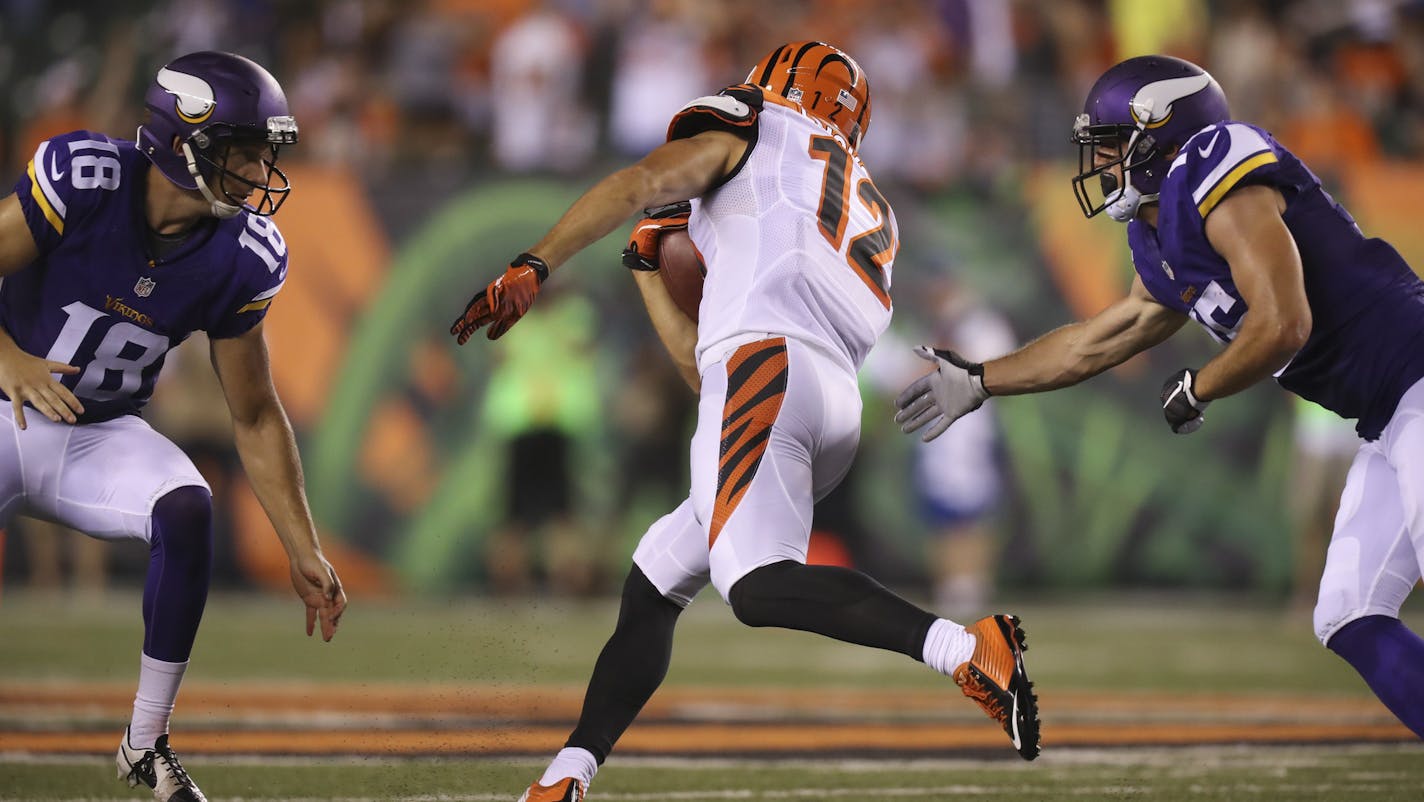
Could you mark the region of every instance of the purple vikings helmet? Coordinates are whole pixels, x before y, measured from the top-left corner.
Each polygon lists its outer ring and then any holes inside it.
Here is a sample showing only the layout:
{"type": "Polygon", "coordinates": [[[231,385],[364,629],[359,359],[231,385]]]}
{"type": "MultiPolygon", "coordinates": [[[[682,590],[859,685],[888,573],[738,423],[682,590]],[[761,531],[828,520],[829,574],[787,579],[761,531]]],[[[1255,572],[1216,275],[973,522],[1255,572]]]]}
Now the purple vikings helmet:
{"type": "Polygon", "coordinates": [[[275,166],[279,147],[298,142],[298,129],[280,84],[263,67],[244,57],[224,52],[198,52],[181,56],[160,69],[144,100],[149,115],[138,131],[139,148],[165,177],[181,188],[201,191],[218,218],[234,217],[245,207],[252,213],[266,217],[275,213],[291,189],[285,174],[275,166]],[[264,146],[270,150],[263,160],[268,170],[267,182],[259,185],[227,169],[231,147],[264,146]],[[250,192],[254,193],[252,202],[244,201],[250,192]],[[173,150],[176,137],[180,152],[173,150]],[[241,188],[236,194],[227,187],[241,188]]]}
{"type": "Polygon", "coordinates": [[[1155,55],[1128,59],[1107,70],[1089,91],[1083,112],[1075,120],[1071,140],[1079,145],[1080,169],[1072,184],[1081,207],[1087,218],[1106,210],[1111,218],[1123,222],[1133,219],[1140,204],[1155,202],[1176,151],[1195,133],[1214,123],[1229,119],[1228,103],[1219,85],[1205,70],[1187,61],[1167,56],[1155,55]],[[1106,147],[1117,151],[1119,158],[1095,166],[1095,150],[1106,147]],[[1101,201],[1095,200],[1086,181],[1097,176],[1103,193],[1101,201]],[[1122,166],[1122,187],[1111,171],[1117,164],[1122,166]]]}

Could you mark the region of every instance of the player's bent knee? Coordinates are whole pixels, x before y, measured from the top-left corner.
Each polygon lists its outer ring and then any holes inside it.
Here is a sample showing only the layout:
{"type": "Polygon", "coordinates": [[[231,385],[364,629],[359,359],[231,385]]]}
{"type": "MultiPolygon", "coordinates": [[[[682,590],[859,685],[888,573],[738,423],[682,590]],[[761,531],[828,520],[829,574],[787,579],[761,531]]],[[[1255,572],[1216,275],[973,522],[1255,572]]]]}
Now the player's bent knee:
{"type": "Polygon", "coordinates": [[[152,529],[155,539],[162,539],[171,546],[179,542],[211,545],[213,509],[211,493],[204,486],[186,485],[168,492],[156,501],[152,513],[152,529]]]}
{"type": "Polygon", "coordinates": [[[741,623],[753,627],[779,626],[780,617],[776,608],[781,582],[788,568],[800,564],[788,560],[758,567],[745,575],[735,582],[728,593],[727,598],[735,616],[741,623]]]}
{"type": "Polygon", "coordinates": [[[647,577],[638,565],[634,564],[630,570],[623,588],[618,626],[623,627],[627,622],[642,621],[671,630],[684,607],[675,599],[664,596],[647,577]]]}

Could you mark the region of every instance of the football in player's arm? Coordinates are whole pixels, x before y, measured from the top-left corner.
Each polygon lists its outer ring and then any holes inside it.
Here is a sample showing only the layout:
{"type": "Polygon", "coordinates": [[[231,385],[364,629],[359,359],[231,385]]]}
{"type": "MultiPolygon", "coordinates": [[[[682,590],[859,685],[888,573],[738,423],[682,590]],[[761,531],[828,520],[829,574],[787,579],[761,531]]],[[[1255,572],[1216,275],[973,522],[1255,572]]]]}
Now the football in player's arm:
{"type": "Polygon", "coordinates": [[[646,210],[644,218],[635,223],[629,242],[622,253],[622,262],[631,272],[655,330],[682,378],[694,392],[700,391],[700,378],[696,363],[697,326],[674,301],[666,283],[660,278],[659,245],[662,236],[669,232],[686,230],[691,212],[690,203],[685,201],[646,210]]]}
{"type": "Polygon", "coordinates": [[[1315,609],[1315,634],[1356,669],[1379,698],[1413,731],[1424,737],[1424,642],[1397,619],[1424,564],[1424,425],[1424,284],[1388,242],[1366,238],[1305,165],[1261,128],[1230,119],[1226,98],[1210,75],[1189,61],[1149,55],[1115,65],[1095,83],[1073,130],[1082,168],[1073,185],[1086,216],[1104,211],[1126,226],[1136,274],[1129,295],[1088,320],[1064,326],[1005,356],[978,364],[950,352],[919,349],[935,370],[912,383],[897,399],[897,422],[931,440],[988,396],[1040,392],[1079,383],[1167,339],[1192,317],[1226,348],[1199,369],[1183,368],[1166,377],[1159,398],[1171,431],[1184,434],[1200,429],[1207,405],[1274,375],[1282,387],[1356,422],[1362,443],[1347,481],[1315,609]]]}
{"type": "Polygon", "coordinates": [[[42,142],[13,193],[0,202],[0,389],[8,402],[0,407],[0,496],[13,500],[3,511],[28,510],[102,539],[136,538],[149,543],[150,557],[143,602],[145,632],[134,712],[116,756],[119,778],[151,787],[156,799],[204,800],[168,741],[168,724],[206,602],[212,562],[212,500],[207,484],[184,453],[140,418],[168,352],[196,329],[209,334],[210,356],[231,414],[236,450],[289,559],[290,580],[305,608],[306,630],[331,640],[347,604],[340,580],[323,555],[306,500],[295,438],[272,381],[262,321],[286,278],[287,247],[271,218],[290,188],[275,165],[280,147],[297,142],[297,129],[280,86],[263,67],[234,54],[205,52],[182,56],[160,69],[146,96],[148,115],[135,142],[80,130],[42,142]]]}

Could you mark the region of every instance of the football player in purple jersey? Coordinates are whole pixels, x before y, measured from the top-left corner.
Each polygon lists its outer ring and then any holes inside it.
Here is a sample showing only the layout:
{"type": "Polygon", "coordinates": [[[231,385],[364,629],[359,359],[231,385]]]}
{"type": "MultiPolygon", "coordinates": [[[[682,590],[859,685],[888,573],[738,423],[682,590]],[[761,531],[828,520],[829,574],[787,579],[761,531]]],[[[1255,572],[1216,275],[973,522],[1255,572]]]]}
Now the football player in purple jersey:
{"type": "Polygon", "coordinates": [[[1191,317],[1225,348],[1202,367],[1182,369],[1167,377],[1159,400],[1172,432],[1188,434],[1202,426],[1206,405],[1267,379],[1356,423],[1362,442],[1347,479],[1321,582],[1313,623],[1320,641],[1351,664],[1385,705],[1414,732],[1424,738],[1424,642],[1398,619],[1401,605],[1421,576],[1424,541],[1424,284],[1389,243],[1366,237],[1310,170],[1263,129],[1231,119],[1224,94],[1210,75],[1194,64],[1171,57],[1146,55],[1111,67],[1093,86],[1071,132],[1081,154],[1074,190],[1087,217],[1103,212],[1126,225],[1136,276],[1127,296],[1090,319],[1062,327],[1001,358],[975,364],[950,351],[918,350],[936,368],[899,396],[897,419],[906,433],[925,427],[924,440],[932,439],[989,396],[1042,392],[1079,383],[1165,340],[1191,317]]]}
{"type": "Polygon", "coordinates": [[[146,96],[147,115],[134,142],[80,130],[41,142],[14,192],[0,201],[0,387],[7,402],[0,410],[0,518],[21,512],[57,521],[101,539],[137,538],[148,542],[151,556],[142,603],[145,632],[133,716],[117,754],[118,775],[132,785],[144,782],[162,802],[204,800],[167,741],[169,720],[207,598],[212,555],[211,492],[189,458],[139,417],[168,351],[196,331],[205,331],[232,418],[236,448],[288,556],[292,583],[305,606],[308,635],[319,621],[323,639],[332,638],[347,602],[338,577],[323,555],[307,504],[294,434],[272,383],[262,320],[286,278],[288,250],[272,218],[290,189],[276,163],[279,148],[297,142],[297,128],[280,85],[264,68],[239,55],[204,51],[182,56],[160,69],[146,96]]]}

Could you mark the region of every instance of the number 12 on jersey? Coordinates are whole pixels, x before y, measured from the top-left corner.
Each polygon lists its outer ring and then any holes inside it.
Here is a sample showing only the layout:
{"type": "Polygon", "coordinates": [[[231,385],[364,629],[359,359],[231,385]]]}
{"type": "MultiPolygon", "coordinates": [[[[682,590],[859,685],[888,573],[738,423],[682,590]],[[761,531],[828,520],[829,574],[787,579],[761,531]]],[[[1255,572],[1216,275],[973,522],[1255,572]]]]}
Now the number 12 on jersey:
{"type": "MultiPolygon", "coordinates": [[[[897,246],[890,225],[890,206],[867,176],[856,182],[854,193],[861,204],[879,225],[852,237],[846,250],[846,261],[886,309],[890,308],[891,304],[884,267],[893,259],[897,246]]],[[[808,154],[814,159],[826,162],[818,213],[818,223],[821,233],[837,252],[841,250],[851,215],[850,203],[853,162],[847,150],[835,138],[828,136],[812,136],[808,154]]]]}

